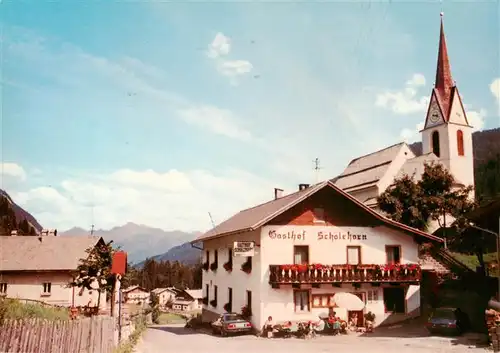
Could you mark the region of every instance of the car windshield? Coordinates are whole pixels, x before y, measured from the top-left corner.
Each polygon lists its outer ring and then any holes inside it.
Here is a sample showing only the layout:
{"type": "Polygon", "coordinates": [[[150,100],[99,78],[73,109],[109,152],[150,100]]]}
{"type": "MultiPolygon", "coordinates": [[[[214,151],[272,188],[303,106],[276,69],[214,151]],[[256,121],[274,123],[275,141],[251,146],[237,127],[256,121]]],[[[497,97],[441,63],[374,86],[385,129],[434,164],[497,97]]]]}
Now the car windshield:
{"type": "Polygon", "coordinates": [[[443,319],[455,319],[454,309],[438,309],[433,313],[432,318],[443,319]]]}
{"type": "Polygon", "coordinates": [[[227,314],[223,316],[223,320],[226,321],[231,321],[242,320],[242,317],[240,315],[236,314],[227,314]]]}

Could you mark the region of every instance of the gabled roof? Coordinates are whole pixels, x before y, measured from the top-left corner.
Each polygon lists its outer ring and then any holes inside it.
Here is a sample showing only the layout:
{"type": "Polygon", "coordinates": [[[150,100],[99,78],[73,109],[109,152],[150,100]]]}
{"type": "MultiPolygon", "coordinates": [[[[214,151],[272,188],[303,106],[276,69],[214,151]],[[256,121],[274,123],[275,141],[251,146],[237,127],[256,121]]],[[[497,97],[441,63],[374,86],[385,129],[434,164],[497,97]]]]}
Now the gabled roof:
{"type": "Polygon", "coordinates": [[[128,293],[136,289],[138,289],[143,292],[148,293],[146,289],[137,285],[132,285],[134,286],[131,286],[127,288],[122,290],[122,293],[128,293]]]}
{"type": "Polygon", "coordinates": [[[397,174],[396,178],[399,178],[405,175],[411,176],[414,175],[416,180],[419,180],[421,176],[424,172],[425,167],[425,163],[431,163],[429,162],[439,161],[439,158],[433,153],[429,153],[427,154],[423,154],[417,157],[406,160],[405,162],[397,174]]]}
{"type": "Polygon", "coordinates": [[[196,299],[202,299],[203,297],[203,290],[201,289],[191,290],[193,289],[186,289],[185,291],[191,298],[196,299]]]}
{"type": "Polygon", "coordinates": [[[402,142],[372,153],[353,159],[342,173],[336,178],[335,185],[343,190],[347,192],[351,192],[357,189],[365,188],[376,185],[381,178],[385,175],[391,164],[395,159],[403,147],[407,146],[406,143],[402,142]]]}
{"type": "Polygon", "coordinates": [[[156,288],[152,290],[153,293],[157,295],[158,295],[166,291],[169,291],[174,294],[177,294],[177,292],[174,287],[167,287],[163,288],[156,288]]]}
{"type": "Polygon", "coordinates": [[[210,231],[199,237],[191,242],[192,243],[237,233],[255,230],[269,222],[276,217],[280,215],[324,188],[331,188],[388,226],[398,229],[411,234],[424,237],[437,242],[442,242],[442,239],[427,233],[392,220],[382,215],[365,205],[354,197],[345,192],[338,187],[331,181],[325,181],[305,189],[283,197],[240,212],[220,224],[210,231]]]}
{"type": "Polygon", "coordinates": [[[0,272],[7,271],[72,271],[76,269],[81,259],[87,257],[86,249],[96,246],[102,240],[99,236],[48,236],[0,236],[0,272]]]}

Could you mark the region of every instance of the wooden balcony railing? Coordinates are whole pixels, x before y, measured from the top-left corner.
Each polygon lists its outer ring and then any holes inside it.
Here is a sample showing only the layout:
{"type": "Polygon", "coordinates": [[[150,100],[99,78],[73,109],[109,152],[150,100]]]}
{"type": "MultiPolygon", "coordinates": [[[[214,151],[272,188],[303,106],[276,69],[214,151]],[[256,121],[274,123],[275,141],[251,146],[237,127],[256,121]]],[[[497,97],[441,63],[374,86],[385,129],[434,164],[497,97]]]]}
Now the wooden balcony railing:
{"type": "Polygon", "coordinates": [[[376,282],[380,283],[387,282],[419,282],[421,278],[421,270],[420,266],[416,264],[394,265],[323,265],[315,264],[313,265],[270,265],[270,274],[269,283],[273,285],[286,284],[305,284],[352,283],[364,283],[376,282]]]}

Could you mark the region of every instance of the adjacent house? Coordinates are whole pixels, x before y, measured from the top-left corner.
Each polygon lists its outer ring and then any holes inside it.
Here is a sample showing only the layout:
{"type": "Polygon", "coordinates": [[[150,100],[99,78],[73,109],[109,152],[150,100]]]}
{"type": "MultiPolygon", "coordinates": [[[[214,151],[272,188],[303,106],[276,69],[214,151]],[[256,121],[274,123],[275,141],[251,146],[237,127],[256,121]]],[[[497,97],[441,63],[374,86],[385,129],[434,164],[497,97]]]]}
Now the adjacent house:
{"type": "Polygon", "coordinates": [[[174,300],[172,305],[172,309],[182,311],[196,311],[202,309],[203,293],[202,289],[194,290],[186,289],[178,294],[174,300]]]}
{"type": "Polygon", "coordinates": [[[420,289],[423,272],[438,271],[437,263],[423,257],[421,250],[430,247],[440,247],[443,239],[390,220],[339,188],[330,180],[310,186],[302,183],[297,192],[284,196],[276,191],[274,200],[239,212],[192,242],[203,244],[204,255],[202,319],[210,322],[223,312],[240,312],[244,306],[251,310],[253,324],[260,329],[269,315],[276,321],[301,320],[317,320],[319,314],[334,308],[338,315],[346,319],[354,315],[358,316],[358,324],[362,324],[364,312],[370,311],[376,315],[376,324],[399,321],[420,314],[420,289]],[[365,304],[362,310],[350,311],[336,304],[335,293],[353,293],[365,304]],[[240,256],[234,247],[234,242],[245,242],[253,244],[254,251],[248,256],[240,256]],[[425,262],[424,270],[420,265],[425,262]]]}
{"type": "Polygon", "coordinates": [[[165,307],[172,304],[176,296],[180,291],[173,287],[169,287],[165,288],[157,288],[152,290],[152,293],[158,296],[159,304],[161,307],[165,307]]]}
{"type": "MultiPolygon", "coordinates": [[[[68,283],[72,281],[74,273],[81,259],[87,256],[86,250],[104,243],[102,238],[94,236],[56,236],[55,232],[44,232],[38,236],[17,236],[14,231],[11,236],[0,236],[0,297],[25,299],[39,301],[49,304],[61,306],[96,306],[99,298],[98,290],[84,290],[68,287],[68,283]]],[[[100,303],[101,310],[106,307],[106,294],[102,292],[100,303]]]]}
{"type": "Polygon", "coordinates": [[[141,304],[145,302],[148,302],[150,298],[150,292],[149,292],[145,289],[137,285],[133,285],[135,286],[132,286],[122,290],[122,295],[125,303],[141,304]]]}

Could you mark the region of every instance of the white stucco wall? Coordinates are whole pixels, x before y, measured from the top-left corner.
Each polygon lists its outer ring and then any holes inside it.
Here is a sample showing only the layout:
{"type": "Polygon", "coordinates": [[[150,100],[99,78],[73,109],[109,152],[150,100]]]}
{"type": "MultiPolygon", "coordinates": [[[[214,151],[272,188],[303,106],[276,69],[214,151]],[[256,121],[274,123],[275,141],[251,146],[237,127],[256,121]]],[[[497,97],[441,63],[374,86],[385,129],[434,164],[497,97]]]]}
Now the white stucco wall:
{"type": "Polygon", "coordinates": [[[218,251],[218,268],[215,272],[211,270],[203,271],[203,283],[202,288],[204,298],[206,295],[206,286],[208,283],[209,289],[209,303],[214,297],[214,286],[218,285],[217,307],[213,307],[209,304],[202,307],[206,309],[219,314],[225,313],[223,307],[228,301],[228,288],[233,288],[232,300],[233,312],[241,312],[241,308],[246,305],[247,290],[252,291],[252,309],[254,314],[252,320],[254,323],[260,321],[260,310],[257,309],[260,302],[261,276],[260,256],[261,252],[260,243],[260,231],[255,231],[232,236],[225,237],[204,242],[204,250],[202,261],[206,262],[206,251],[210,250],[210,264],[214,261],[213,253],[216,248],[218,251]],[[247,274],[241,270],[241,265],[246,261],[246,257],[233,257],[233,270],[229,273],[223,268],[223,264],[228,261],[228,249],[233,246],[234,241],[253,241],[257,244],[252,261],[252,274],[247,274]]]}
{"type": "MultiPolygon", "coordinates": [[[[277,290],[270,287],[269,280],[269,265],[293,264],[293,245],[309,245],[309,263],[332,264],[345,264],[347,260],[347,246],[361,246],[361,256],[363,264],[386,264],[385,245],[401,245],[401,264],[418,263],[418,246],[411,236],[385,227],[366,228],[354,227],[282,226],[277,227],[269,226],[262,228],[261,252],[260,261],[262,267],[260,272],[261,312],[255,320],[256,327],[261,327],[268,316],[272,316],[275,321],[288,320],[317,320],[319,313],[329,311],[324,308],[311,308],[311,312],[303,313],[295,313],[294,306],[293,289],[289,286],[283,286],[277,290]],[[337,234],[366,234],[366,240],[334,240],[318,240],[318,232],[337,234]],[[272,238],[268,235],[271,230],[283,234],[294,232],[296,234],[305,232],[305,238],[284,239],[272,238]]],[[[314,288],[302,286],[303,289],[311,288],[311,295],[324,293],[351,292],[366,292],[370,290],[378,290],[378,300],[367,303],[366,312],[371,311],[376,315],[378,323],[382,322],[389,314],[384,312],[383,295],[383,287],[373,287],[369,284],[364,284],[357,290],[350,284],[346,284],[339,288],[324,284],[319,288],[314,288]]],[[[409,312],[419,308],[420,304],[420,297],[419,286],[411,286],[406,293],[406,311],[409,312]]],[[[342,309],[335,309],[339,316],[346,318],[346,311],[342,309]]]]}
{"type": "MultiPolygon", "coordinates": [[[[98,297],[98,291],[94,290],[90,291],[86,290],[81,291],[79,288],[68,288],[67,285],[71,280],[71,274],[64,272],[26,272],[24,273],[11,274],[7,273],[0,275],[0,283],[7,283],[7,290],[6,297],[41,301],[51,305],[66,306],[86,306],[90,302],[92,306],[97,305],[98,297]],[[43,283],[51,283],[51,293],[43,293],[43,283]]],[[[102,292],[100,307],[105,309],[106,305],[106,294],[102,292]]]]}

